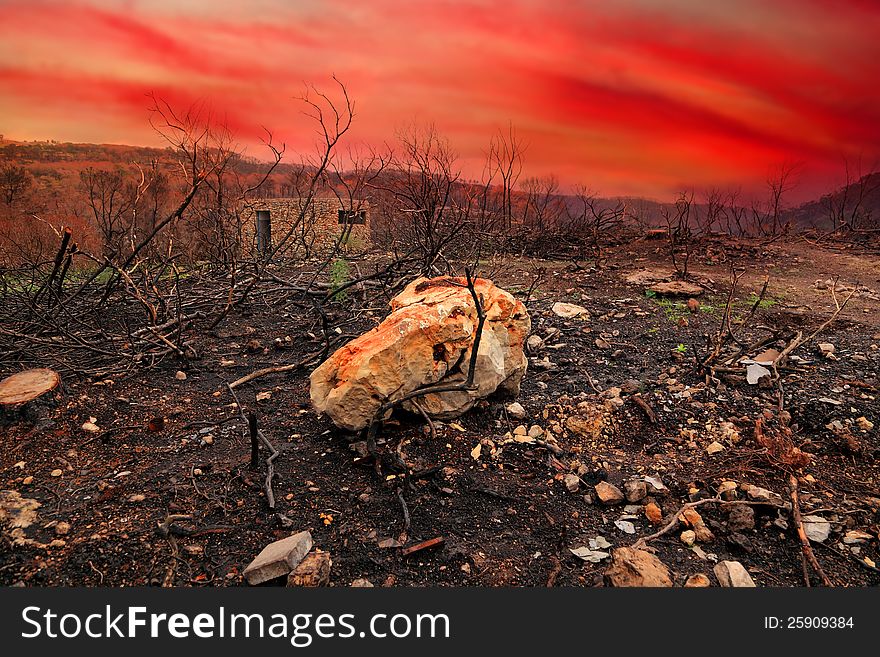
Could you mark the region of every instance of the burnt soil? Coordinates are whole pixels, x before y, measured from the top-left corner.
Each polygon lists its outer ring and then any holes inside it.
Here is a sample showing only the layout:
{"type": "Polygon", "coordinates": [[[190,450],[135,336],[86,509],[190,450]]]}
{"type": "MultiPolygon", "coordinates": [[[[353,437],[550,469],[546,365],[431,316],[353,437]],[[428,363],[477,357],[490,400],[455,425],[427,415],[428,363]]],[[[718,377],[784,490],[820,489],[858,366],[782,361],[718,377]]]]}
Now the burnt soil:
{"type": "MultiPolygon", "coordinates": [[[[267,543],[299,530],[310,530],[316,547],[332,554],[331,585],[345,587],[358,577],[385,586],[588,586],[601,585],[605,563],[584,562],[569,551],[600,535],[616,548],[656,531],[641,510],[630,510],[636,534],[627,534],[613,523],[625,514],[623,506],[601,506],[590,493],[601,479],[618,484],[634,476],[657,475],[670,491],[654,498],[666,517],[687,501],[714,496],[722,480],[761,486],[788,499],[788,472],[798,474],[803,513],[821,515],[832,522],[831,538],[813,547],[820,563],[836,586],[880,584],[878,534],[880,429],[880,338],[879,259],[798,244],[719,243],[696,256],[691,274],[709,287],[694,312],[681,299],[664,302],[625,278],[638,269],[670,270],[661,244],[642,242],[611,249],[599,264],[510,258],[480,272],[525,300],[537,335],[559,330],[531,360],[519,399],[529,417],[517,422],[506,417],[503,401],[489,400],[453,422],[438,423],[433,436],[419,418],[400,415],[380,430],[383,450],[400,452],[413,471],[422,471],[406,495],[412,522],[407,533],[398,493],[402,478],[387,466],[381,475],[349,445],[360,438],[338,430],[309,406],[308,370],[265,376],[236,389],[243,408],[255,412],[267,437],[279,450],[273,487],[286,527],[266,508],[264,451],[257,470],[249,469],[250,440],[225,384],[265,366],[295,363],[321,347],[320,325],[307,311],[252,302],[213,332],[196,336],[197,359],[185,364],[172,362],[101,381],[67,379],[58,402],[6,418],[0,429],[0,487],[40,502],[35,522],[16,534],[7,526],[0,549],[0,583],[7,585],[127,585],[240,586],[242,570],[267,543]],[[733,319],[746,317],[767,274],[771,279],[764,301],[746,326],[736,328],[744,342],[765,334],[760,327],[812,330],[829,317],[834,305],[829,292],[813,283],[840,275],[840,284],[868,286],[851,299],[841,315],[818,339],[794,352],[801,358],[783,373],[784,408],[791,415],[792,443],[812,456],[808,465],[795,471],[755,441],[755,420],[766,412],[768,428],[778,422],[777,388],[747,384],[742,373],[722,373],[719,386],[694,372],[695,360],[718,327],[729,288],[729,263],[746,268],[733,303],[733,319]],[[508,444],[492,458],[490,447],[517,424],[549,426],[545,411],[600,399],[599,391],[623,386],[622,401],[603,436],[590,441],[559,435],[560,457],[535,444],[508,444]],[[560,319],[550,309],[559,300],[586,306],[591,319],[560,319]],[[573,462],[582,464],[580,489],[570,493],[561,478],[573,462]],[[854,551],[840,539],[850,529],[872,535],[854,551]],[[405,555],[403,547],[441,536],[443,545],[405,555]],[[656,414],[656,425],[631,398],[635,388],[656,414]],[[732,440],[716,431],[721,421],[732,422],[741,438],[732,440]],[[823,359],[815,345],[823,341],[834,343],[836,360],[823,359]],[[715,440],[725,448],[711,455],[705,448],[715,440]],[[158,528],[174,515],[171,536],[158,528]],[[855,420],[863,416],[876,426],[867,430],[855,420]],[[92,417],[99,433],[82,430],[92,417]],[[535,276],[541,277],[526,301],[527,289],[535,276]],[[479,460],[471,451],[486,438],[479,460]],[[59,523],[69,523],[69,532],[57,535],[59,523]],[[843,432],[827,428],[836,419],[843,432]],[[534,362],[547,357],[550,369],[534,362]]],[[[715,559],[742,561],[759,586],[804,586],[801,548],[788,513],[757,505],[755,529],[731,532],[726,508],[709,503],[698,510],[716,537],[692,550],[678,538],[683,526],[649,543],[680,585],[693,573],[710,573],[715,559]]],[[[386,307],[351,310],[345,301],[328,307],[334,327],[352,337],[381,321],[386,307]]]]}

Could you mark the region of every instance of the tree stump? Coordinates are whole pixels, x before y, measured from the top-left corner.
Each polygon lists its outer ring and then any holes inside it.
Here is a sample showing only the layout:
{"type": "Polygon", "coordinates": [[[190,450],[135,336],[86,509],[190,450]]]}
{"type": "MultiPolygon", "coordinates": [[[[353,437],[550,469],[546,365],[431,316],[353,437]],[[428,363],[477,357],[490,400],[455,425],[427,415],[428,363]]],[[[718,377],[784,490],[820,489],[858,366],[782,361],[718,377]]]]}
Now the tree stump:
{"type": "Polygon", "coordinates": [[[46,368],[39,368],[22,371],[7,377],[0,382],[0,419],[17,411],[18,416],[23,416],[34,410],[37,400],[59,387],[61,381],[60,376],[56,371],[46,368]]]}

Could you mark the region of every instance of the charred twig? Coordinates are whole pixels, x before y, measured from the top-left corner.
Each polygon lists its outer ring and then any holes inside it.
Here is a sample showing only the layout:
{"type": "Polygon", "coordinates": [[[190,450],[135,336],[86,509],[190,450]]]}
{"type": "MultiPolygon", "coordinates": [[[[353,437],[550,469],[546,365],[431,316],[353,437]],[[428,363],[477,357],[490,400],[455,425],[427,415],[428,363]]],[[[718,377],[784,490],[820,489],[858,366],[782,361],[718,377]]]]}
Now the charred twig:
{"type": "Polygon", "coordinates": [[[832,587],[833,584],[824,571],[816,558],[804,529],[800,509],[798,490],[798,483],[797,479],[794,475],[790,475],[789,480],[793,519],[797,533],[801,543],[802,551],[802,556],[804,563],[805,583],[809,588],[810,582],[806,565],[808,562],[813,569],[821,579],[823,583],[826,587],[832,587]]]}

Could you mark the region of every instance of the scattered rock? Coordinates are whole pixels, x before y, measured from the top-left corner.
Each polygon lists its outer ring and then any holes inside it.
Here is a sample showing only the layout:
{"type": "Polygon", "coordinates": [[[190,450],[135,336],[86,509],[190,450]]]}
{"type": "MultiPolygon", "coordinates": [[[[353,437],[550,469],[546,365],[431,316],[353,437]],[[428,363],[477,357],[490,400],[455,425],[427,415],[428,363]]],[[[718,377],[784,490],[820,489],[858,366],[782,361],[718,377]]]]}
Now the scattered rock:
{"type": "Polygon", "coordinates": [[[757,363],[747,365],[746,374],[747,383],[751,385],[757,385],[762,378],[771,376],[772,375],[771,371],[762,365],[757,363]]]}
{"type": "Polygon", "coordinates": [[[742,504],[738,504],[729,507],[728,516],[728,527],[730,531],[735,532],[747,531],[755,528],[755,510],[750,506],[742,504]]]}
{"type": "Polygon", "coordinates": [[[518,420],[523,420],[526,416],[526,412],[523,406],[518,402],[512,402],[506,406],[506,411],[508,415],[512,418],[518,420]]]}
{"type": "Polygon", "coordinates": [[[178,370],[175,374],[175,379],[179,381],[183,381],[187,379],[187,374],[183,371],[178,370]]]}
{"type": "Polygon", "coordinates": [[[821,516],[815,515],[809,515],[802,518],[802,522],[805,534],[810,541],[820,543],[824,542],[829,537],[831,530],[831,523],[821,516]]]}
{"type": "Polygon", "coordinates": [[[695,313],[699,310],[700,304],[698,300],[693,298],[689,298],[687,302],[687,306],[690,312],[695,313]]]}
{"type": "Polygon", "coordinates": [[[718,453],[724,450],[726,448],[722,444],[716,441],[714,441],[708,445],[706,449],[706,452],[711,455],[718,453]]]}
{"type": "Polygon", "coordinates": [[[375,585],[369,580],[365,578],[356,578],[350,585],[350,587],[357,588],[371,588],[375,585]]]}
{"type": "Polygon", "coordinates": [[[845,533],[842,539],[843,543],[850,545],[855,544],[863,543],[871,540],[874,537],[869,533],[858,530],[850,530],[845,533]]]}
{"type": "Polygon", "coordinates": [[[653,502],[649,502],[645,507],[645,514],[648,519],[651,523],[656,525],[661,523],[663,518],[662,512],[659,506],[653,502]]]}
{"type": "Polygon", "coordinates": [[[64,472],[60,469],[54,469],[50,472],[50,476],[54,478],[60,477],[63,473],[64,472]]]}
{"type": "Polygon", "coordinates": [[[684,530],[680,535],[680,540],[684,543],[689,546],[693,546],[696,540],[696,533],[692,530],[684,530]]]}
{"type": "Polygon", "coordinates": [[[607,584],[614,587],[672,587],[672,581],[667,567],[655,556],[647,551],[625,547],[613,550],[611,562],[604,575],[607,584]]]}
{"type": "Polygon", "coordinates": [[[287,586],[312,587],[318,587],[327,586],[329,583],[332,561],[328,552],[320,551],[315,551],[306,555],[298,565],[289,573],[287,581],[287,586]]]}
{"type": "MultiPolygon", "coordinates": [[[[441,276],[433,279],[418,278],[391,300],[391,312],[380,325],[339,349],[310,374],[310,398],[315,409],[328,415],[339,428],[355,432],[367,426],[383,403],[397,399],[423,386],[443,381],[452,384],[466,381],[477,324],[476,309],[464,279],[441,276]]],[[[529,315],[522,303],[487,279],[475,279],[475,289],[482,298],[486,320],[481,338],[473,390],[448,392],[420,397],[418,403],[430,416],[440,419],[454,418],[469,410],[477,401],[497,391],[516,395],[527,366],[523,345],[531,327],[529,315]]],[[[404,402],[405,409],[416,411],[415,407],[404,402]]]]}
{"type": "Polygon", "coordinates": [[[714,535],[705,524],[702,517],[695,509],[689,508],[682,513],[682,516],[685,521],[694,531],[696,540],[702,542],[709,542],[714,540],[714,535]]]}
{"type": "Polygon", "coordinates": [[[61,536],[67,535],[71,529],[71,525],[65,521],[60,521],[55,525],[54,530],[56,535],[61,536]]]}
{"type": "Polygon", "coordinates": [[[245,568],[243,575],[250,585],[255,585],[287,575],[292,570],[299,564],[312,548],[312,538],[310,532],[303,531],[267,545],[251,563],[245,568]]]}
{"type": "Polygon", "coordinates": [[[703,291],[703,287],[685,281],[675,280],[676,281],[661,282],[651,286],[649,289],[655,293],[662,296],[681,296],[694,297],[702,295],[703,291]]]}
{"type": "Polygon", "coordinates": [[[544,435],[544,429],[538,425],[532,425],[529,429],[527,435],[532,438],[538,438],[544,435]]]}
{"type": "Polygon", "coordinates": [[[580,482],[580,478],[576,474],[570,473],[566,473],[563,478],[563,482],[569,492],[575,493],[579,490],[580,482]]]}
{"type": "Polygon", "coordinates": [[[131,494],[128,498],[128,502],[131,503],[138,503],[143,501],[146,499],[145,495],[141,494],[131,494]]]}
{"type": "Polygon", "coordinates": [[[544,339],[537,335],[533,334],[528,337],[526,343],[529,353],[537,353],[544,347],[545,343],[544,339]]]}
{"type": "Polygon", "coordinates": [[[95,424],[95,420],[91,418],[91,420],[84,423],[81,428],[85,431],[93,433],[100,431],[100,427],[95,424]]]}
{"type": "Polygon", "coordinates": [[[639,502],[647,496],[647,487],[644,481],[640,479],[632,479],[624,482],[624,488],[626,500],[631,503],[639,502]]]}
{"type": "Polygon", "coordinates": [[[648,493],[652,495],[665,495],[670,491],[659,478],[654,476],[648,476],[643,478],[647,487],[648,493]]]}
{"type": "Polygon", "coordinates": [[[756,587],[756,585],[747,571],[739,561],[721,561],[714,567],[713,571],[721,586],[724,587],[756,587]]]}
{"type": "Polygon", "coordinates": [[[588,309],[578,305],[561,302],[557,302],[552,306],[552,310],[555,315],[564,319],[570,319],[578,317],[589,318],[590,314],[588,309]]]}
{"type": "Polygon", "coordinates": [[[594,488],[601,503],[607,505],[613,505],[622,503],[625,499],[623,493],[614,485],[604,481],[595,485],[594,488]]]}
{"type": "Polygon", "coordinates": [[[862,416],[858,418],[857,417],[856,422],[860,429],[865,431],[869,431],[874,428],[874,423],[869,420],[864,416],[862,416]]]}
{"type": "Polygon", "coordinates": [[[688,588],[698,588],[709,587],[711,586],[711,582],[708,576],[702,573],[698,573],[690,576],[685,583],[684,586],[688,588]]]}
{"type": "Polygon", "coordinates": [[[817,345],[820,352],[823,357],[828,358],[832,357],[835,352],[835,346],[831,343],[824,342],[817,345]]]}
{"type": "Polygon", "coordinates": [[[575,556],[585,561],[592,563],[597,563],[609,557],[610,553],[601,550],[585,547],[570,548],[570,552],[575,556]]]}
{"type": "Polygon", "coordinates": [[[625,520],[616,520],[614,523],[617,528],[623,532],[627,534],[634,534],[636,530],[634,525],[632,522],[625,520]]]}

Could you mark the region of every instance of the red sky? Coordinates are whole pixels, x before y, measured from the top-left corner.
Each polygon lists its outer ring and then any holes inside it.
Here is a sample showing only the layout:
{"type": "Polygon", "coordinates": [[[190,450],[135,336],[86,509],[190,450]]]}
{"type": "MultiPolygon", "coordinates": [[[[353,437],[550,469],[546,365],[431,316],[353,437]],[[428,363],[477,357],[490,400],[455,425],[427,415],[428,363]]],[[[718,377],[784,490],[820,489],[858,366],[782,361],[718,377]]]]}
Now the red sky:
{"type": "Polygon", "coordinates": [[[755,190],[782,161],[802,164],[797,198],[806,199],[843,181],[843,157],[861,158],[865,167],[880,161],[880,4],[871,0],[618,0],[614,2],[523,0],[418,1],[377,0],[271,0],[188,2],[182,0],[61,2],[0,0],[0,132],[11,138],[157,145],[148,123],[148,92],[154,92],[178,108],[203,99],[224,116],[250,154],[261,155],[256,142],[264,124],[293,150],[307,147],[311,139],[296,100],[307,82],[330,91],[333,73],[347,85],[357,107],[350,143],[392,141],[396,129],[413,121],[433,121],[461,154],[466,174],[478,175],[480,156],[493,130],[512,122],[527,143],[526,175],[558,174],[564,185],[585,184],[605,195],[630,194],[669,198],[680,188],[738,185],[755,190]]]}

